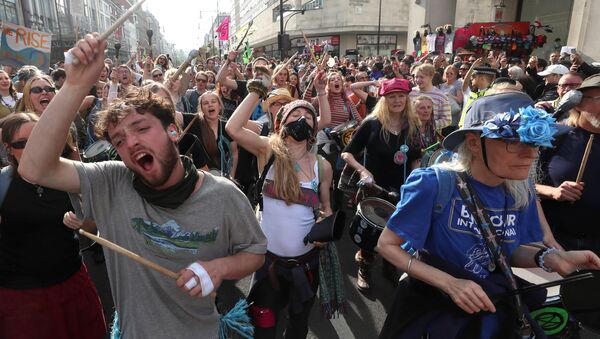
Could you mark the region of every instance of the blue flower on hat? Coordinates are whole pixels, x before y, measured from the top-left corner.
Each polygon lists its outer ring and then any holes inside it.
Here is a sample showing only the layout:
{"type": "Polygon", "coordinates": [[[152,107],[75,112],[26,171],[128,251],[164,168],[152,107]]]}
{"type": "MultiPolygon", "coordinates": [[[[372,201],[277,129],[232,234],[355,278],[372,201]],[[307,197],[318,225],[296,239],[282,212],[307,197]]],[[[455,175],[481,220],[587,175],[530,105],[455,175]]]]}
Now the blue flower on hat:
{"type": "Polygon", "coordinates": [[[554,139],[553,135],[558,131],[554,126],[555,120],[551,115],[541,109],[528,106],[529,107],[519,109],[519,113],[509,112],[498,114],[493,118],[484,123],[482,137],[506,139],[515,139],[521,142],[535,146],[548,147],[552,147],[551,143],[554,139]]]}
{"type": "Polygon", "coordinates": [[[558,130],[553,127],[555,120],[553,117],[544,110],[528,106],[528,107],[519,109],[521,120],[520,126],[517,130],[521,142],[527,143],[543,147],[552,147],[553,136],[558,130]]]}
{"type": "Polygon", "coordinates": [[[519,126],[519,121],[520,115],[515,113],[512,110],[511,112],[501,113],[494,116],[494,118],[489,120],[484,123],[482,137],[490,138],[497,139],[495,138],[506,139],[514,139],[518,138],[517,131],[516,131],[519,126]]]}

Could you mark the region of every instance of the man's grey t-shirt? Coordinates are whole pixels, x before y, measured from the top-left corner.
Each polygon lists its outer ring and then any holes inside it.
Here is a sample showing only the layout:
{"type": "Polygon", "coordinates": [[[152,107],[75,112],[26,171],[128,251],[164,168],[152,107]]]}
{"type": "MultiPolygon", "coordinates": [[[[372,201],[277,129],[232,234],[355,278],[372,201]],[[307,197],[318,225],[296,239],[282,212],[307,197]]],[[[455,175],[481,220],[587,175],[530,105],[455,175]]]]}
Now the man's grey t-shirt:
{"type": "MultiPolygon", "coordinates": [[[[98,163],[76,163],[81,185],[83,217],[95,219],[101,236],[122,246],[174,272],[178,272],[194,261],[207,261],[241,252],[264,254],[266,250],[266,240],[245,196],[228,180],[205,173],[201,187],[176,209],[163,208],[147,203],[133,188],[133,173],[120,162],[109,161],[98,163]]],[[[213,297],[193,298],[178,288],[173,280],[111,250],[105,250],[109,278],[115,304],[119,313],[122,338],[217,338],[219,314],[215,310],[213,297]]]]}

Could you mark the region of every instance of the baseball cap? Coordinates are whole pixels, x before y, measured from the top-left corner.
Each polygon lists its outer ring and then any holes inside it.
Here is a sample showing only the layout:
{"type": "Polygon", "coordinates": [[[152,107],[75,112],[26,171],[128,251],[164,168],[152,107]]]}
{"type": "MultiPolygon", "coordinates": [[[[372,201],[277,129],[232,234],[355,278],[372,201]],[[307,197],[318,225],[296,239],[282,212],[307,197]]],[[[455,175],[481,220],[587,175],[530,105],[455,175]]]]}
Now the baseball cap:
{"type": "Polygon", "coordinates": [[[539,76],[546,76],[552,74],[556,74],[563,75],[569,72],[569,70],[566,66],[559,64],[552,64],[554,65],[550,65],[543,71],[538,73],[539,76]]]}

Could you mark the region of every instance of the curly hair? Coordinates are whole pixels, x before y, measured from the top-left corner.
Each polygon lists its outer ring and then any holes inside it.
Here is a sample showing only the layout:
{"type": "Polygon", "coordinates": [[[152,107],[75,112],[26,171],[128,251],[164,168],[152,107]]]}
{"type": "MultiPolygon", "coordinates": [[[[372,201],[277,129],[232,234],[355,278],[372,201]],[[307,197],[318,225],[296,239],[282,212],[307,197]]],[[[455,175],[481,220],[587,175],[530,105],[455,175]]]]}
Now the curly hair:
{"type": "Polygon", "coordinates": [[[171,124],[176,125],[175,120],[175,110],[171,102],[166,99],[156,95],[148,88],[141,88],[143,89],[133,91],[129,93],[122,99],[118,99],[111,103],[108,108],[100,112],[95,127],[95,133],[97,137],[111,141],[108,132],[109,127],[117,125],[131,113],[145,114],[148,113],[158,118],[165,129],[171,124]]]}

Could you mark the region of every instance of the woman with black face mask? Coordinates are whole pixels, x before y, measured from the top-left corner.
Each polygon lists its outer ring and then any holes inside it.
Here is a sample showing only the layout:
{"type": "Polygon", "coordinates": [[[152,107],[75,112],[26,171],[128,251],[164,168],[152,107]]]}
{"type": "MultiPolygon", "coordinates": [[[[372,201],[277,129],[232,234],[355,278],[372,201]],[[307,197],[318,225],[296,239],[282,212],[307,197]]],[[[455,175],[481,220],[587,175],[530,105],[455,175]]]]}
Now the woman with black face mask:
{"type": "MultiPolygon", "coordinates": [[[[261,97],[265,96],[272,83],[267,69],[259,70],[257,76],[247,84],[249,93],[230,118],[226,126],[226,131],[240,145],[256,156],[265,179],[262,186],[261,227],[268,240],[268,250],[263,267],[256,272],[253,286],[248,299],[252,301],[251,314],[255,327],[254,338],[275,338],[278,316],[283,307],[289,306],[289,320],[285,338],[305,338],[308,331],[308,319],[320,282],[321,289],[325,288],[320,278],[323,269],[333,273],[331,267],[319,267],[323,256],[336,250],[332,243],[304,243],[304,239],[317,220],[331,214],[329,191],[332,179],[332,169],[328,162],[310,152],[315,141],[316,131],[329,123],[330,117],[329,104],[325,95],[325,81],[322,73],[317,76],[315,83],[319,96],[321,117],[317,117],[314,107],[304,100],[297,100],[289,103],[281,108],[274,119],[274,133],[269,137],[260,136],[244,127],[261,97]]],[[[321,297],[322,308],[335,312],[343,305],[337,300],[325,300],[321,297]]]]}

